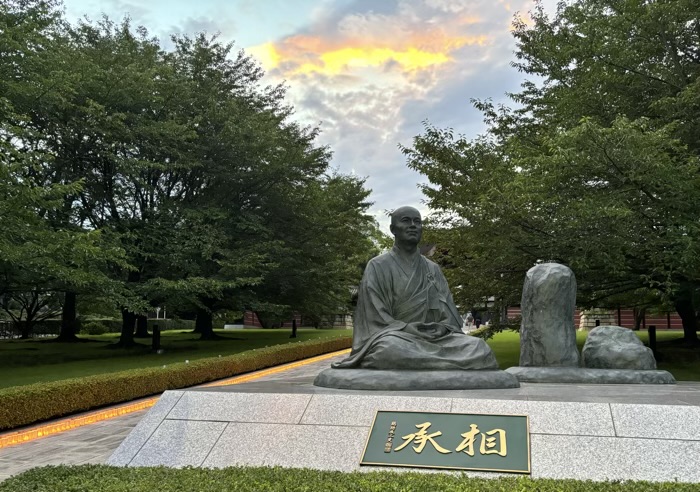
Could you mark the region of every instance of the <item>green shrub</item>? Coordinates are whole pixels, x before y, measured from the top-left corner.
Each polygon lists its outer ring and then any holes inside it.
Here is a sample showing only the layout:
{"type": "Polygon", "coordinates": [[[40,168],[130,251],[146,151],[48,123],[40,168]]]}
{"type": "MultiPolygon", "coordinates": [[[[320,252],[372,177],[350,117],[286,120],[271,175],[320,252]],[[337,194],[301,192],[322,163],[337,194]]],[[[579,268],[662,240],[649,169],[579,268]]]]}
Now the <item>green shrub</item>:
{"type": "Polygon", "coordinates": [[[43,319],[45,320],[38,321],[33,325],[32,332],[32,336],[47,335],[58,335],[61,325],[61,319],[43,319]]]}
{"type": "Polygon", "coordinates": [[[477,329],[469,332],[469,335],[481,338],[487,340],[491,338],[498,333],[508,330],[519,333],[521,321],[521,316],[516,316],[516,317],[500,321],[496,320],[493,321],[488,324],[484,324],[477,329]]]}
{"type": "MultiPolygon", "coordinates": [[[[167,319],[161,319],[149,318],[147,322],[148,331],[152,331],[154,325],[157,325],[161,331],[172,330],[193,330],[195,325],[195,320],[175,319],[171,318],[167,319]]],[[[122,320],[118,318],[92,318],[85,321],[85,323],[99,323],[103,325],[106,331],[102,333],[117,333],[121,332],[122,324],[122,320]]],[[[91,333],[83,331],[83,332],[94,335],[99,333],[91,333]]]]}
{"type": "Polygon", "coordinates": [[[8,429],[103,406],[132,400],[159,393],[166,390],[183,388],[196,385],[347,348],[351,347],[351,337],[330,339],[318,339],[301,342],[295,342],[248,351],[225,357],[199,359],[188,363],[176,363],[164,367],[144,368],[70,379],[0,389],[0,429],[8,429]]]}
{"type": "Polygon", "coordinates": [[[82,324],[81,333],[85,333],[91,335],[100,335],[108,332],[109,328],[99,321],[88,321],[82,324]]]}
{"type": "Polygon", "coordinates": [[[159,467],[151,468],[128,468],[99,465],[83,465],[71,467],[65,466],[36,468],[10,478],[0,484],[0,492],[98,491],[103,492],[126,492],[179,491],[218,492],[223,490],[252,491],[327,491],[331,492],[362,491],[390,492],[409,491],[429,491],[461,492],[465,491],[496,492],[688,492],[699,490],[697,484],[633,482],[596,482],[572,480],[534,479],[527,477],[474,478],[460,474],[398,473],[390,471],[349,473],[303,469],[295,469],[252,467],[234,467],[222,469],[189,468],[181,469],[159,467]]]}
{"type": "Polygon", "coordinates": [[[122,320],[117,318],[94,318],[90,317],[82,320],[82,332],[94,335],[106,333],[117,333],[121,332],[122,320]],[[87,332],[85,327],[90,324],[100,324],[104,329],[104,331],[100,333],[91,333],[87,332]]]}

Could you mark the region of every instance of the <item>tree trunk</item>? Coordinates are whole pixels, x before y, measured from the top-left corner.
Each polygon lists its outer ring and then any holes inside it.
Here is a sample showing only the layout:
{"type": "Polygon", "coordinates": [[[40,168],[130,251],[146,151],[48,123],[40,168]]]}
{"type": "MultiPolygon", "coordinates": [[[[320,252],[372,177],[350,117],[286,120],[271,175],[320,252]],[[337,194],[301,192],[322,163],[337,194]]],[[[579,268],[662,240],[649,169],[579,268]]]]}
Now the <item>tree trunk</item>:
{"type": "Polygon", "coordinates": [[[634,329],[635,331],[639,331],[641,329],[642,323],[645,317],[646,308],[634,308],[633,310],[634,320],[635,326],[634,324],[634,329]]]}
{"type": "MultiPolygon", "coordinates": [[[[122,326],[119,341],[113,346],[122,347],[132,347],[138,345],[141,345],[134,341],[134,333],[137,314],[124,308],[122,308],[122,326]]],[[[128,283],[134,283],[140,280],[140,271],[130,271],[127,280],[128,283]]]]}
{"type": "Polygon", "coordinates": [[[31,338],[33,323],[28,319],[26,320],[21,320],[16,322],[18,326],[20,333],[20,339],[25,340],[31,338]]]}
{"type": "Polygon", "coordinates": [[[263,312],[254,311],[262,328],[266,329],[271,328],[274,326],[274,318],[267,313],[261,313],[263,312]]]}
{"type": "Polygon", "coordinates": [[[200,325],[199,325],[197,320],[199,319],[199,310],[196,311],[195,325],[194,330],[193,328],[192,333],[197,333],[201,334],[202,332],[200,325]]]}
{"type": "Polygon", "coordinates": [[[134,336],[136,338],[146,338],[150,337],[148,332],[147,321],[147,315],[136,315],[136,332],[134,336]]]}
{"type": "Polygon", "coordinates": [[[691,295],[681,295],[674,301],[675,308],[682,320],[684,333],[684,341],[687,346],[695,347],[699,344],[698,335],[697,337],[698,323],[696,313],[693,304],[691,295]]]}
{"type": "Polygon", "coordinates": [[[57,342],[78,342],[77,332],[78,325],[77,327],[76,305],[77,303],[76,298],[77,296],[75,292],[70,291],[66,291],[64,297],[64,301],[62,309],[61,325],[59,335],[56,339],[57,342]]]}
{"type": "Polygon", "coordinates": [[[122,347],[131,347],[137,345],[134,339],[134,328],[136,320],[136,314],[125,309],[122,309],[122,327],[121,331],[120,338],[116,345],[122,347]]]}
{"type": "Polygon", "coordinates": [[[213,332],[213,322],[212,313],[209,309],[201,308],[197,308],[197,311],[195,325],[195,331],[201,334],[200,340],[213,340],[221,338],[213,332]]]}
{"type": "Polygon", "coordinates": [[[32,338],[33,331],[33,327],[35,323],[35,317],[39,310],[39,294],[34,291],[32,292],[31,303],[26,304],[26,318],[24,321],[18,320],[20,332],[20,339],[27,339],[32,338]]]}

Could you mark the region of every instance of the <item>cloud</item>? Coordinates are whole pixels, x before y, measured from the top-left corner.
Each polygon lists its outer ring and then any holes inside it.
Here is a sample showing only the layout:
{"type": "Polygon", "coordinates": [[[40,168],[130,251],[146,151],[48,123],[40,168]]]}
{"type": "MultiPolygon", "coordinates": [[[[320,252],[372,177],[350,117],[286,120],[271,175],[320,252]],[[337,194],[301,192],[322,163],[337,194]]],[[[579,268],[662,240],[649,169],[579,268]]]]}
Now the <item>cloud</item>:
{"type": "Polygon", "coordinates": [[[90,1],[83,3],[66,2],[64,7],[67,14],[75,20],[81,21],[86,20],[91,23],[98,22],[105,14],[113,21],[118,23],[122,21],[125,17],[129,18],[133,26],[148,25],[151,18],[151,11],[142,5],[125,0],[105,0],[103,3],[95,1],[90,1]]]}
{"type": "MultiPolygon", "coordinates": [[[[320,125],[322,132],[317,143],[329,146],[334,152],[332,164],[343,172],[366,176],[376,206],[372,209],[388,232],[388,221],[383,212],[407,204],[412,204],[425,212],[418,187],[426,179],[408,168],[397,144],[410,145],[413,137],[423,131],[421,122],[425,120],[440,128],[449,127],[472,138],[484,130],[481,114],[472,107],[469,98],[505,100],[504,92],[517,90],[523,76],[509,66],[515,46],[510,30],[514,12],[526,12],[535,6],[532,0],[301,0],[292,3],[281,0],[267,0],[263,3],[252,0],[205,0],[195,4],[157,0],[145,4],[130,0],[83,0],[90,4],[89,11],[110,10],[111,14],[129,12],[135,24],[154,26],[165,47],[170,48],[170,33],[220,32],[223,42],[237,39],[267,70],[266,83],[276,84],[284,81],[289,89],[287,101],[296,107],[295,121],[311,125],[320,125]]],[[[544,0],[546,10],[551,11],[557,0],[544,0]]],[[[67,9],[72,9],[82,0],[67,0],[67,9]]]]}
{"type": "Polygon", "coordinates": [[[231,19],[220,16],[214,18],[207,16],[196,16],[194,17],[188,17],[184,19],[177,24],[170,27],[169,32],[172,33],[191,35],[204,32],[210,35],[220,34],[225,39],[233,38],[237,32],[236,23],[231,19]]]}
{"type": "Polygon", "coordinates": [[[323,23],[312,27],[306,32],[296,34],[277,41],[251,48],[251,53],[259,56],[265,68],[278,76],[292,78],[305,74],[314,73],[331,76],[371,68],[384,72],[388,71],[413,72],[453,61],[450,53],[466,45],[485,45],[489,40],[485,33],[469,33],[465,26],[479,23],[476,17],[452,17],[433,21],[420,18],[415,12],[403,8],[391,14],[379,14],[373,11],[349,14],[340,18],[324,19],[323,23]]]}
{"type": "Polygon", "coordinates": [[[522,76],[509,66],[515,46],[510,30],[515,10],[527,11],[534,3],[524,0],[502,1],[495,3],[490,0],[415,0],[376,2],[361,0],[338,6],[332,2],[323,4],[314,15],[314,22],[302,30],[249,50],[267,69],[269,78],[288,81],[290,102],[297,108],[297,119],[322,127],[319,143],[329,145],[334,152],[333,164],[341,170],[368,177],[367,184],[373,190],[374,212],[386,232],[390,223],[383,212],[409,203],[426,212],[418,186],[427,180],[408,168],[397,144],[410,145],[413,137],[423,131],[421,121],[427,120],[439,127],[450,127],[471,137],[484,130],[482,116],[471,105],[469,98],[505,100],[504,92],[517,90],[522,76]]]}

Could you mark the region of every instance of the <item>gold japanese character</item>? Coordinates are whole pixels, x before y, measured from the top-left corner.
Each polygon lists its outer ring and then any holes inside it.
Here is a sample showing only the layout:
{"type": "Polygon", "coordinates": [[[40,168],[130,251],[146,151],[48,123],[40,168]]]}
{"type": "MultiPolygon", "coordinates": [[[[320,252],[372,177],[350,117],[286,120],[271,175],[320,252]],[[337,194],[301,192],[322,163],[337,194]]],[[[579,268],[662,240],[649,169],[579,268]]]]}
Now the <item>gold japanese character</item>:
{"type": "Polygon", "coordinates": [[[444,454],[451,453],[451,451],[441,447],[434,438],[443,434],[439,431],[429,434],[427,433],[427,429],[432,425],[429,421],[415,426],[420,430],[415,433],[406,435],[401,438],[404,439],[404,443],[395,449],[394,451],[399,451],[412,442],[413,442],[417,445],[413,448],[416,453],[421,453],[428,442],[430,442],[437,451],[444,454]]]}
{"type": "Polygon", "coordinates": [[[494,429],[483,434],[480,447],[480,453],[484,455],[493,454],[497,454],[501,456],[506,456],[507,452],[506,431],[502,429],[494,429]],[[496,434],[498,435],[498,447],[496,442],[497,438],[495,437],[486,437],[495,435],[496,434]]]}
{"type": "Polygon", "coordinates": [[[470,424],[470,431],[460,434],[464,439],[456,449],[457,452],[463,451],[470,456],[474,457],[474,446],[477,435],[481,434],[481,443],[480,441],[479,451],[481,455],[497,454],[501,456],[506,456],[507,452],[506,431],[502,429],[494,429],[484,433],[480,432],[476,424],[470,424]],[[489,437],[498,434],[498,443],[496,437],[489,437]]]}
{"type": "Polygon", "coordinates": [[[460,434],[464,439],[459,445],[456,449],[456,453],[457,452],[463,451],[470,456],[474,457],[474,444],[476,436],[480,433],[476,424],[470,424],[470,431],[460,434]]]}

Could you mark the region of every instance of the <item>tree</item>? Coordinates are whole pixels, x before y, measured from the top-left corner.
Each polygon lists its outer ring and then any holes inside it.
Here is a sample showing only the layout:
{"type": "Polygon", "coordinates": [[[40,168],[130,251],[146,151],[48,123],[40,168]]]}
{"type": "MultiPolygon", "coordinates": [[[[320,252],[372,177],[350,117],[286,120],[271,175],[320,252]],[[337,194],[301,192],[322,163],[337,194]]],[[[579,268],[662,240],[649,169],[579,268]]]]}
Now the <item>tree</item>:
{"type": "MultiPolygon", "coordinates": [[[[96,26],[86,23],[73,27],[63,25],[55,37],[58,41],[44,64],[44,71],[38,71],[26,96],[18,92],[17,104],[27,116],[24,125],[30,133],[22,139],[23,147],[34,150],[40,149],[50,158],[32,170],[34,180],[47,186],[80,180],[80,187],[64,195],[62,205],[47,217],[53,228],[80,231],[101,231],[103,252],[125,251],[128,263],[112,256],[108,265],[92,265],[82,271],[97,275],[109,272],[113,282],[102,285],[122,311],[123,323],[121,345],[133,345],[133,330],[137,315],[148,310],[148,301],[139,290],[142,281],[153,275],[151,267],[158,243],[153,237],[164,237],[160,219],[174,208],[167,202],[181,190],[179,173],[188,169],[181,151],[192,141],[191,121],[181,119],[179,113],[169,110],[176,104],[178,83],[157,42],[149,38],[144,29],[132,34],[128,21],[119,26],[105,19],[96,26]]],[[[74,284],[64,277],[66,299],[75,300],[75,293],[86,286],[74,284]]]]}
{"type": "Polygon", "coordinates": [[[27,339],[31,337],[33,327],[36,323],[56,316],[60,311],[60,301],[55,292],[42,292],[38,290],[31,291],[13,292],[9,297],[9,301],[4,309],[20,332],[20,339],[27,339]]]}
{"type": "Polygon", "coordinates": [[[171,224],[170,230],[178,239],[169,243],[174,247],[164,258],[181,276],[164,274],[152,284],[192,306],[197,311],[197,329],[203,339],[213,339],[212,316],[217,309],[243,310],[250,307],[276,317],[287,315],[293,310],[337,309],[341,309],[349,296],[347,264],[354,265],[356,252],[365,247],[367,192],[361,179],[327,173],[330,151],[314,144],[319,130],[301,126],[293,121],[293,109],[284,103],[285,90],[282,86],[260,87],[262,72],[244,52],[230,57],[232,47],[201,34],[193,38],[174,37],[176,48],[170,60],[189,88],[178,97],[195,121],[196,138],[190,145],[191,158],[200,164],[182,185],[188,192],[179,205],[178,222],[171,224]]]}
{"type": "Polygon", "coordinates": [[[266,223],[270,224],[280,245],[280,253],[275,255],[275,267],[256,290],[259,301],[265,302],[257,310],[259,318],[285,319],[293,312],[300,312],[307,319],[319,319],[323,316],[342,314],[349,310],[352,288],[358,285],[365,265],[370,258],[379,252],[372,239],[377,223],[365,212],[371,204],[367,199],[369,192],[364,186],[364,180],[356,177],[333,173],[319,180],[311,181],[302,186],[295,186],[279,189],[274,196],[276,207],[271,203],[266,223]]]}
{"type": "MultiPolygon", "coordinates": [[[[203,339],[215,339],[212,329],[212,314],[219,309],[241,310],[254,302],[255,294],[250,288],[260,283],[271,267],[274,255],[284,256],[286,252],[266,221],[272,204],[278,206],[284,191],[316,180],[327,167],[328,151],[313,145],[317,130],[300,127],[289,119],[293,111],[284,104],[284,88],[278,87],[262,88],[259,83],[262,73],[253,60],[242,52],[230,57],[232,45],[225,45],[201,33],[193,39],[185,36],[174,38],[176,49],[168,58],[183,87],[178,99],[182,105],[178,113],[192,120],[195,136],[188,149],[190,159],[198,165],[194,171],[183,177],[181,188],[185,192],[179,201],[177,219],[169,229],[179,240],[171,241],[172,249],[163,257],[171,266],[162,265],[163,278],[152,281],[149,286],[165,290],[193,307],[197,314],[196,329],[203,339]],[[179,266],[173,276],[173,265],[179,266]]],[[[296,204],[285,202],[293,210],[296,204]]]]}
{"type": "MultiPolygon", "coordinates": [[[[84,231],[65,221],[56,218],[65,214],[66,201],[78,194],[83,187],[78,178],[47,182],[43,171],[55,164],[55,155],[38,141],[45,141],[45,135],[32,122],[37,110],[50,101],[55,101],[66,87],[61,68],[67,61],[59,56],[65,44],[62,20],[55,1],[9,1],[0,6],[0,83],[0,255],[1,295],[13,300],[20,309],[12,314],[23,327],[23,337],[30,336],[33,323],[41,313],[50,314],[45,308],[48,303],[54,304],[58,292],[104,284],[108,280],[96,267],[109,255],[119,258],[121,252],[102,247],[100,233],[84,231]]],[[[64,339],[74,338],[74,331],[67,334],[65,322],[61,333],[64,339]]],[[[61,296],[64,307],[69,300],[69,296],[61,296]]]]}
{"type": "Polygon", "coordinates": [[[43,276],[25,284],[63,292],[64,327],[75,320],[77,295],[84,293],[110,300],[122,312],[121,346],[134,345],[134,329],[146,336],[144,312],[166,299],[197,313],[197,328],[203,339],[213,339],[212,316],[217,309],[243,310],[247,306],[268,306],[289,311],[292,304],[310,309],[311,292],[318,292],[316,303],[337,304],[339,292],[347,293],[348,269],[340,265],[365,247],[367,193],[361,180],[327,174],[330,151],[314,143],[319,130],[295,123],[282,86],[262,87],[262,71],[248,55],[205,35],[173,37],[174,50],[167,51],[142,28],[133,29],[127,19],[118,25],[106,18],[97,23],[82,22],[75,26],[65,24],[53,4],[27,1],[12,4],[21,20],[34,8],[47,27],[8,63],[12,114],[7,127],[14,141],[10,148],[26,155],[42,155],[32,166],[16,167],[9,173],[14,181],[53,190],[52,204],[36,211],[42,227],[82,240],[83,248],[65,249],[55,259],[63,269],[54,276],[43,276]],[[326,220],[330,209],[345,216],[345,233],[326,220]],[[278,280],[288,283],[281,298],[273,299],[278,280]],[[310,257],[321,262],[313,265],[313,275],[305,271],[310,257]],[[300,279],[313,280],[313,287],[301,288],[300,279]],[[310,235],[329,231],[329,240],[310,235]],[[291,291],[291,284],[306,296],[291,291]]]}
{"type": "Polygon", "coordinates": [[[673,304],[683,319],[686,343],[697,344],[695,305],[700,279],[697,243],[700,233],[696,210],[700,199],[700,147],[697,140],[700,100],[700,30],[693,2],[580,0],[560,4],[551,20],[538,5],[531,24],[516,19],[514,34],[518,42],[516,67],[541,81],[525,81],[522,91],[511,96],[520,107],[513,110],[479,100],[475,105],[484,112],[489,131],[473,140],[428,126],[405,151],[410,166],[428,176],[431,184],[424,189],[442,227],[433,232],[449,254],[453,278],[457,278],[464,301],[491,296],[504,303],[517,303],[523,274],[534,262],[554,260],[569,264],[578,277],[580,304],[594,306],[644,288],[658,293],[658,301],[673,304]]]}

